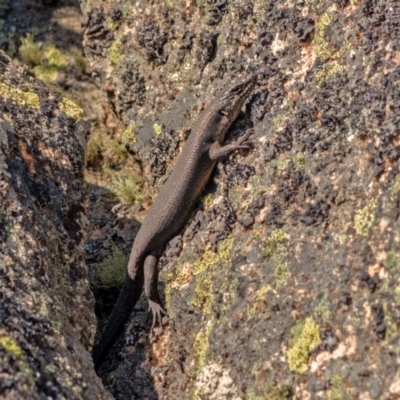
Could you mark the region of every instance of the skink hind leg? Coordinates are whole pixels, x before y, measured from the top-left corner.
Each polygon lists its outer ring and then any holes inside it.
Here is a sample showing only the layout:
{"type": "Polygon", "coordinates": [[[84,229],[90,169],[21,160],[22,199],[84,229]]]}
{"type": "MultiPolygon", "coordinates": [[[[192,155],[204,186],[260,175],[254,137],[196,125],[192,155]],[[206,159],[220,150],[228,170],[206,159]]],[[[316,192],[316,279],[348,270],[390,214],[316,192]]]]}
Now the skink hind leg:
{"type": "Polygon", "coordinates": [[[149,254],[145,259],[144,265],[145,289],[145,293],[148,298],[149,304],[149,310],[152,314],[152,323],[151,330],[152,332],[157,322],[161,325],[162,320],[162,316],[167,314],[162,305],[161,301],[159,297],[157,286],[158,280],[158,270],[157,266],[158,262],[158,258],[156,256],[149,254]]]}
{"type": "Polygon", "coordinates": [[[235,150],[243,148],[244,150],[249,147],[243,144],[254,131],[254,129],[250,127],[243,136],[239,137],[235,142],[225,145],[221,146],[219,142],[216,142],[212,144],[209,150],[209,155],[211,160],[215,160],[218,161],[222,159],[235,150]]]}

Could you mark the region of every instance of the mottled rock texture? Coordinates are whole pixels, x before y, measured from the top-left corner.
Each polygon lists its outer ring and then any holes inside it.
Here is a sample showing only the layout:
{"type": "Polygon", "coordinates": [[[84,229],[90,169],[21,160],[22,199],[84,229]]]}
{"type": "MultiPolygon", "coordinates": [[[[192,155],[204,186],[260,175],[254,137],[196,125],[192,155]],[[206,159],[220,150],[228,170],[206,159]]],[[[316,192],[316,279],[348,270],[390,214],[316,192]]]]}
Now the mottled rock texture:
{"type": "MultiPolygon", "coordinates": [[[[155,195],[202,104],[220,84],[246,72],[259,72],[259,84],[246,110],[229,132],[232,138],[254,124],[253,151],[231,156],[217,172],[183,236],[173,241],[162,262],[161,284],[169,315],[168,322],[150,344],[131,322],[115,347],[123,350],[103,367],[101,375],[116,398],[243,399],[395,399],[400,397],[399,355],[400,351],[400,224],[399,220],[400,184],[399,163],[400,73],[400,3],[396,0],[278,1],[122,1],[81,1],[86,17],[85,52],[116,114],[126,124],[124,139],[132,153],[143,165],[145,188],[155,195]]],[[[145,302],[136,307],[141,317],[146,313],[145,302]]]]}
{"type": "Polygon", "coordinates": [[[0,397],[6,399],[110,399],[94,372],[89,351],[93,340],[96,324],[93,309],[94,303],[84,259],[84,245],[86,237],[85,200],[83,181],[86,139],[90,129],[80,110],[74,103],[48,88],[27,69],[0,52],[0,314],[0,397]]]}

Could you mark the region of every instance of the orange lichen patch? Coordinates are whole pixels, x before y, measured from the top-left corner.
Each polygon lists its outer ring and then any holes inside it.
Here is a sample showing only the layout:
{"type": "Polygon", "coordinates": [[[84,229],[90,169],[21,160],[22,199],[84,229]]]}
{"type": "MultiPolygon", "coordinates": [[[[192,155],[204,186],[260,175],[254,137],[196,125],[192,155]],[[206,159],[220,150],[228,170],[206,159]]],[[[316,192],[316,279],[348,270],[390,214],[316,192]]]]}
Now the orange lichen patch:
{"type": "Polygon", "coordinates": [[[152,367],[156,367],[158,368],[163,365],[166,365],[168,361],[168,357],[169,353],[168,350],[169,346],[168,346],[170,339],[171,333],[169,329],[164,328],[162,336],[158,337],[156,342],[152,343],[151,348],[149,354],[149,362],[152,367]]]}
{"type": "Polygon", "coordinates": [[[19,141],[19,145],[20,153],[26,164],[28,168],[29,173],[32,174],[36,172],[35,169],[35,163],[34,159],[31,154],[30,155],[27,149],[26,143],[22,141],[19,141]]]}
{"type": "Polygon", "coordinates": [[[66,167],[69,168],[71,167],[71,164],[68,158],[65,153],[62,152],[54,149],[45,145],[43,142],[39,142],[38,145],[39,150],[48,158],[53,160],[57,160],[57,162],[66,167]]]}

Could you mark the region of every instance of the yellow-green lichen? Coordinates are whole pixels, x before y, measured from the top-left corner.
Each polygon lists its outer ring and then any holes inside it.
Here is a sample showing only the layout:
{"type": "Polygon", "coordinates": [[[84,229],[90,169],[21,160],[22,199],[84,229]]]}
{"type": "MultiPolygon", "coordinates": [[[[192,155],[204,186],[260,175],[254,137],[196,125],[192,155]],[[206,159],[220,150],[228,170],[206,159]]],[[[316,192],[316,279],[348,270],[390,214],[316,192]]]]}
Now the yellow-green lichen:
{"type": "Polygon", "coordinates": [[[230,259],[234,241],[233,237],[230,237],[221,242],[218,248],[217,253],[218,256],[221,261],[228,262],[230,259]]]}
{"type": "Polygon", "coordinates": [[[276,230],[272,231],[267,240],[266,246],[263,250],[263,254],[268,257],[272,257],[273,255],[277,253],[281,253],[286,251],[286,247],[284,244],[290,237],[290,235],[286,232],[281,229],[274,229],[276,230]]]}
{"type": "MultiPolygon", "coordinates": [[[[248,319],[252,318],[257,314],[258,314],[263,311],[266,303],[266,296],[268,292],[272,290],[271,286],[266,284],[267,285],[262,285],[256,292],[254,297],[254,301],[248,313],[248,319]]],[[[264,316],[267,317],[269,316],[264,314],[266,313],[263,313],[264,316]]]]}
{"type": "Polygon", "coordinates": [[[183,263],[179,262],[176,266],[173,272],[168,273],[166,281],[167,281],[165,291],[166,307],[169,314],[171,310],[171,304],[172,290],[176,287],[180,287],[190,282],[190,276],[187,272],[182,270],[183,263]]]}
{"type": "Polygon", "coordinates": [[[98,286],[102,288],[107,289],[120,288],[124,280],[126,274],[126,270],[128,258],[112,241],[112,251],[110,255],[100,264],[98,276],[99,280],[98,286]]]}
{"type": "Polygon", "coordinates": [[[282,114],[279,114],[271,120],[275,131],[279,130],[280,128],[284,127],[285,124],[287,119],[287,115],[284,113],[280,113],[282,114]]]}
{"type": "Polygon", "coordinates": [[[330,314],[328,296],[328,289],[324,289],[322,298],[318,305],[316,307],[314,311],[315,317],[322,322],[326,322],[329,320],[330,314]]]}
{"type": "Polygon", "coordinates": [[[193,345],[193,353],[196,360],[195,364],[195,368],[198,373],[205,368],[205,362],[207,354],[209,347],[209,337],[211,333],[213,327],[213,323],[208,323],[205,329],[198,332],[195,338],[193,345]]]}
{"type": "Polygon", "coordinates": [[[346,387],[341,376],[337,374],[335,374],[331,379],[330,381],[331,387],[328,392],[327,396],[328,400],[352,400],[353,398],[348,392],[346,387]]]}
{"type": "Polygon", "coordinates": [[[25,361],[24,356],[22,349],[18,343],[14,339],[9,336],[0,336],[0,346],[2,346],[9,356],[13,358],[15,362],[14,367],[25,377],[28,382],[29,386],[34,386],[35,383],[33,371],[25,361]]]}
{"type": "Polygon", "coordinates": [[[212,194],[209,194],[205,195],[202,199],[203,205],[205,209],[206,209],[211,206],[211,205],[213,201],[213,196],[212,194]]]}
{"type": "Polygon", "coordinates": [[[162,128],[163,128],[162,124],[155,123],[153,126],[153,131],[155,136],[159,136],[162,132],[162,128]]]}
{"type": "Polygon", "coordinates": [[[191,302],[192,305],[199,308],[203,311],[203,314],[207,315],[211,314],[214,294],[213,293],[213,283],[208,273],[202,273],[196,277],[195,294],[191,302]]]}
{"type": "Polygon", "coordinates": [[[274,270],[275,286],[279,288],[284,285],[291,274],[289,268],[288,263],[284,261],[284,258],[287,254],[287,242],[290,238],[290,235],[284,231],[280,229],[274,229],[269,236],[266,241],[266,243],[261,250],[262,250],[263,255],[269,258],[274,266],[274,270]]]}
{"type": "Polygon", "coordinates": [[[375,219],[375,213],[377,205],[377,201],[375,198],[369,200],[366,206],[356,211],[356,214],[354,218],[354,228],[358,235],[368,236],[369,231],[373,224],[375,219]]]}
{"type": "Polygon", "coordinates": [[[134,204],[138,202],[142,201],[141,182],[141,178],[136,172],[129,170],[123,170],[118,173],[112,174],[112,192],[120,202],[128,204],[134,204]]]}
{"type": "Polygon", "coordinates": [[[271,385],[267,386],[266,388],[262,390],[262,393],[256,393],[254,388],[246,389],[245,399],[248,400],[289,400],[293,398],[294,392],[293,386],[287,383],[281,383],[283,384],[271,385]]]}
{"type": "Polygon", "coordinates": [[[1,337],[0,338],[0,344],[8,354],[12,356],[15,359],[21,359],[23,355],[22,349],[21,348],[17,342],[12,338],[8,336],[3,336],[1,337]]]}
{"type": "Polygon", "coordinates": [[[316,45],[315,50],[317,57],[325,61],[329,59],[332,51],[329,48],[329,43],[326,41],[325,36],[327,27],[329,26],[332,20],[332,16],[329,12],[325,12],[325,13],[321,15],[317,23],[317,29],[314,40],[316,45]]]}
{"type": "Polygon", "coordinates": [[[111,63],[115,65],[119,63],[120,62],[122,58],[122,54],[123,44],[121,38],[117,38],[111,45],[108,50],[109,59],[111,63]]]}
{"type": "Polygon", "coordinates": [[[125,130],[122,135],[122,143],[125,144],[132,143],[136,143],[137,139],[136,132],[136,123],[133,121],[132,121],[125,130]]]}
{"type": "Polygon", "coordinates": [[[279,174],[287,170],[289,166],[290,162],[290,160],[288,159],[285,159],[281,160],[273,160],[273,162],[271,162],[271,168],[272,168],[279,174]]]}
{"type": "Polygon", "coordinates": [[[287,262],[284,262],[280,259],[276,264],[274,270],[273,275],[274,273],[275,283],[276,287],[279,288],[283,286],[291,275],[288,264],[287,262]]]}
{"type": "Polygon", "coordinates": [[[400,175],[398,175],[394,181],[390,188],[389,195],[389,200],[393,202],[394,201],[396,200],[400,191],[400,175]]]}
{"type": "Polygon", "coordinates": [[[325,62],[321,70],[316,73],[317,86],[320,88],[328,78],[336,74],[343,72],[345,68],[343,65],[339,64],[337,60],[333,61],[329,61],[333,56],[338,59],[345,55],[348,51],[350,47],[349,43],[346,39],[339,50],[331,46],[329,42],[326,38],[326,34],[327,28],[332,21],[332,14],[328,11],[321,15],[317,23],[317,30],[314,38],[315,44],[315,53],[318,58],[325,62]]]}
{"type": "MultiPolygon", "coordinates": [[[[398,337],[398,326],[396,322],[396,319],[394,319],[391,312],[390,313],[390,308],[387,302],[383,302],[382,304],[384,313],[384,323],[386,328],[384,340],[383,344],[386,346],[390,346],[392,341],[398,337]]],[[[396,352],[397,354],[399,353],[398,348],[396,352]]]]}
{"type": "Polygon", "coordinates": [[[59,106],[60,110],[70,117],[74,119],[76,121],[83,118],[84,114],[83,115],[83,110],[72,101],[64,97],[59,104],[59,106]]]}
{"type": "Polygon", "coordinates": [[[316,78],[318,88],[321,88],[324,82],[332,76],[336,74],[338,74],[344,71],[344,66],[340,65],[336,63],[328,63],[324,65],[322,69],[317,72],[315,76],[316,78]]]}
{"type": "Polygon", "coordinates": [[[296,155],[294,159],[294,163],[297,170],[304,170],[307,164],[307,160],[304,154],[300,153],[296,155]]]}
{"type": "Polygon", "coordinates": [[[11,125],[12,125],[13,122],[11,117],[9,115],[5,114],[3,114],[2,117],[3,119],[11,125]]]}
{"type": "Polygon", "coordinates": [[[287,354],[289,369],[292,371],[300,373],[307,371],[309,364],[310,352],[318,346],[321,342],[318,325],[314,321],[312,317],[308,317],[305,321],[299,321],[291,330],[292,338],[289,342],[289,348],[287,354]]]}
{"type": "Polygon", "coordinates": [[[4,83],[0,82],[0,96],[6,99],[11,99],[20,105],[25,106],[37,108],[40,106],[40,101],[39,97],[36,93],[30,92],[25,92],[19,89],[10,86],[4,83]]]}

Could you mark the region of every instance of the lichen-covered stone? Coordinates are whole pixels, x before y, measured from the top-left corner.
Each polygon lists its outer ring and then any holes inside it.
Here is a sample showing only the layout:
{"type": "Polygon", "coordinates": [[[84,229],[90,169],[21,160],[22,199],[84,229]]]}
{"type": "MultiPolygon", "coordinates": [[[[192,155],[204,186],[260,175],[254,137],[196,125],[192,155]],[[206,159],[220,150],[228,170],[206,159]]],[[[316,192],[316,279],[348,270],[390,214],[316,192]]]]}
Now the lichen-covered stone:
{"type": "Polygon", "coordinates": [[[84,399],[106,399],[110,397],[94,373],[90,353],[96,325],[94,313],[94,303],[89,284],[87,269],[84,262],[84,244],[86,237],[86,199],[83,185],[86,139],[89,129],[88,123],[71,110],[80,109],[68,99],[67,103],[60,94],[49,89],[21,64],[12,61],[0,50],[0,292],[0,392],[2,397],[9,399],[36,399],[51,398],[84,399]]]}
{"type": "MultiPolygon", "coordinates": [[[[155,398],[207,398],[210,388],[220,388],[227,398],[257,399],[358,398],[380,399],[400,397],[399,350],[400,272],[397,254],[400,250],[399,196],[400,46],[399,28],[400,4],[395,0],[288,2],[234,0],[188,2],[184,0],[161,2],[136,1],[132,6],[123,1],[81,0],[87,16],[85,48],[92,67],[120,119],[135,132],[126,144],[144,165],[145,190],[155,194],[200,108],[220,84],[246,72],[259,72],[259,84],[246,110],[227,135],[233,138],[254,124],[253,150],[228,158],[206,190],[213,197],[206,197],[179,239],[175,239],[163,258],[161,278],[168,302],[169,322],[148,347],[144,334],[133,346],[122,347],[125,358],[118,367],[118,379],[108,381],[110,389],[124,398],[142,395],[139,386],[125,389],[133,381],[152,385],[146,394],[155,398]],[[232,242],[228,259],[222,259],[218,248],[228,237],[232,242]],[[122,45],[110,53],[109,48],[120,38],[122,45]]],[[[140,302],[134,320],[144,315],[147,306],[140,302]]]]}

